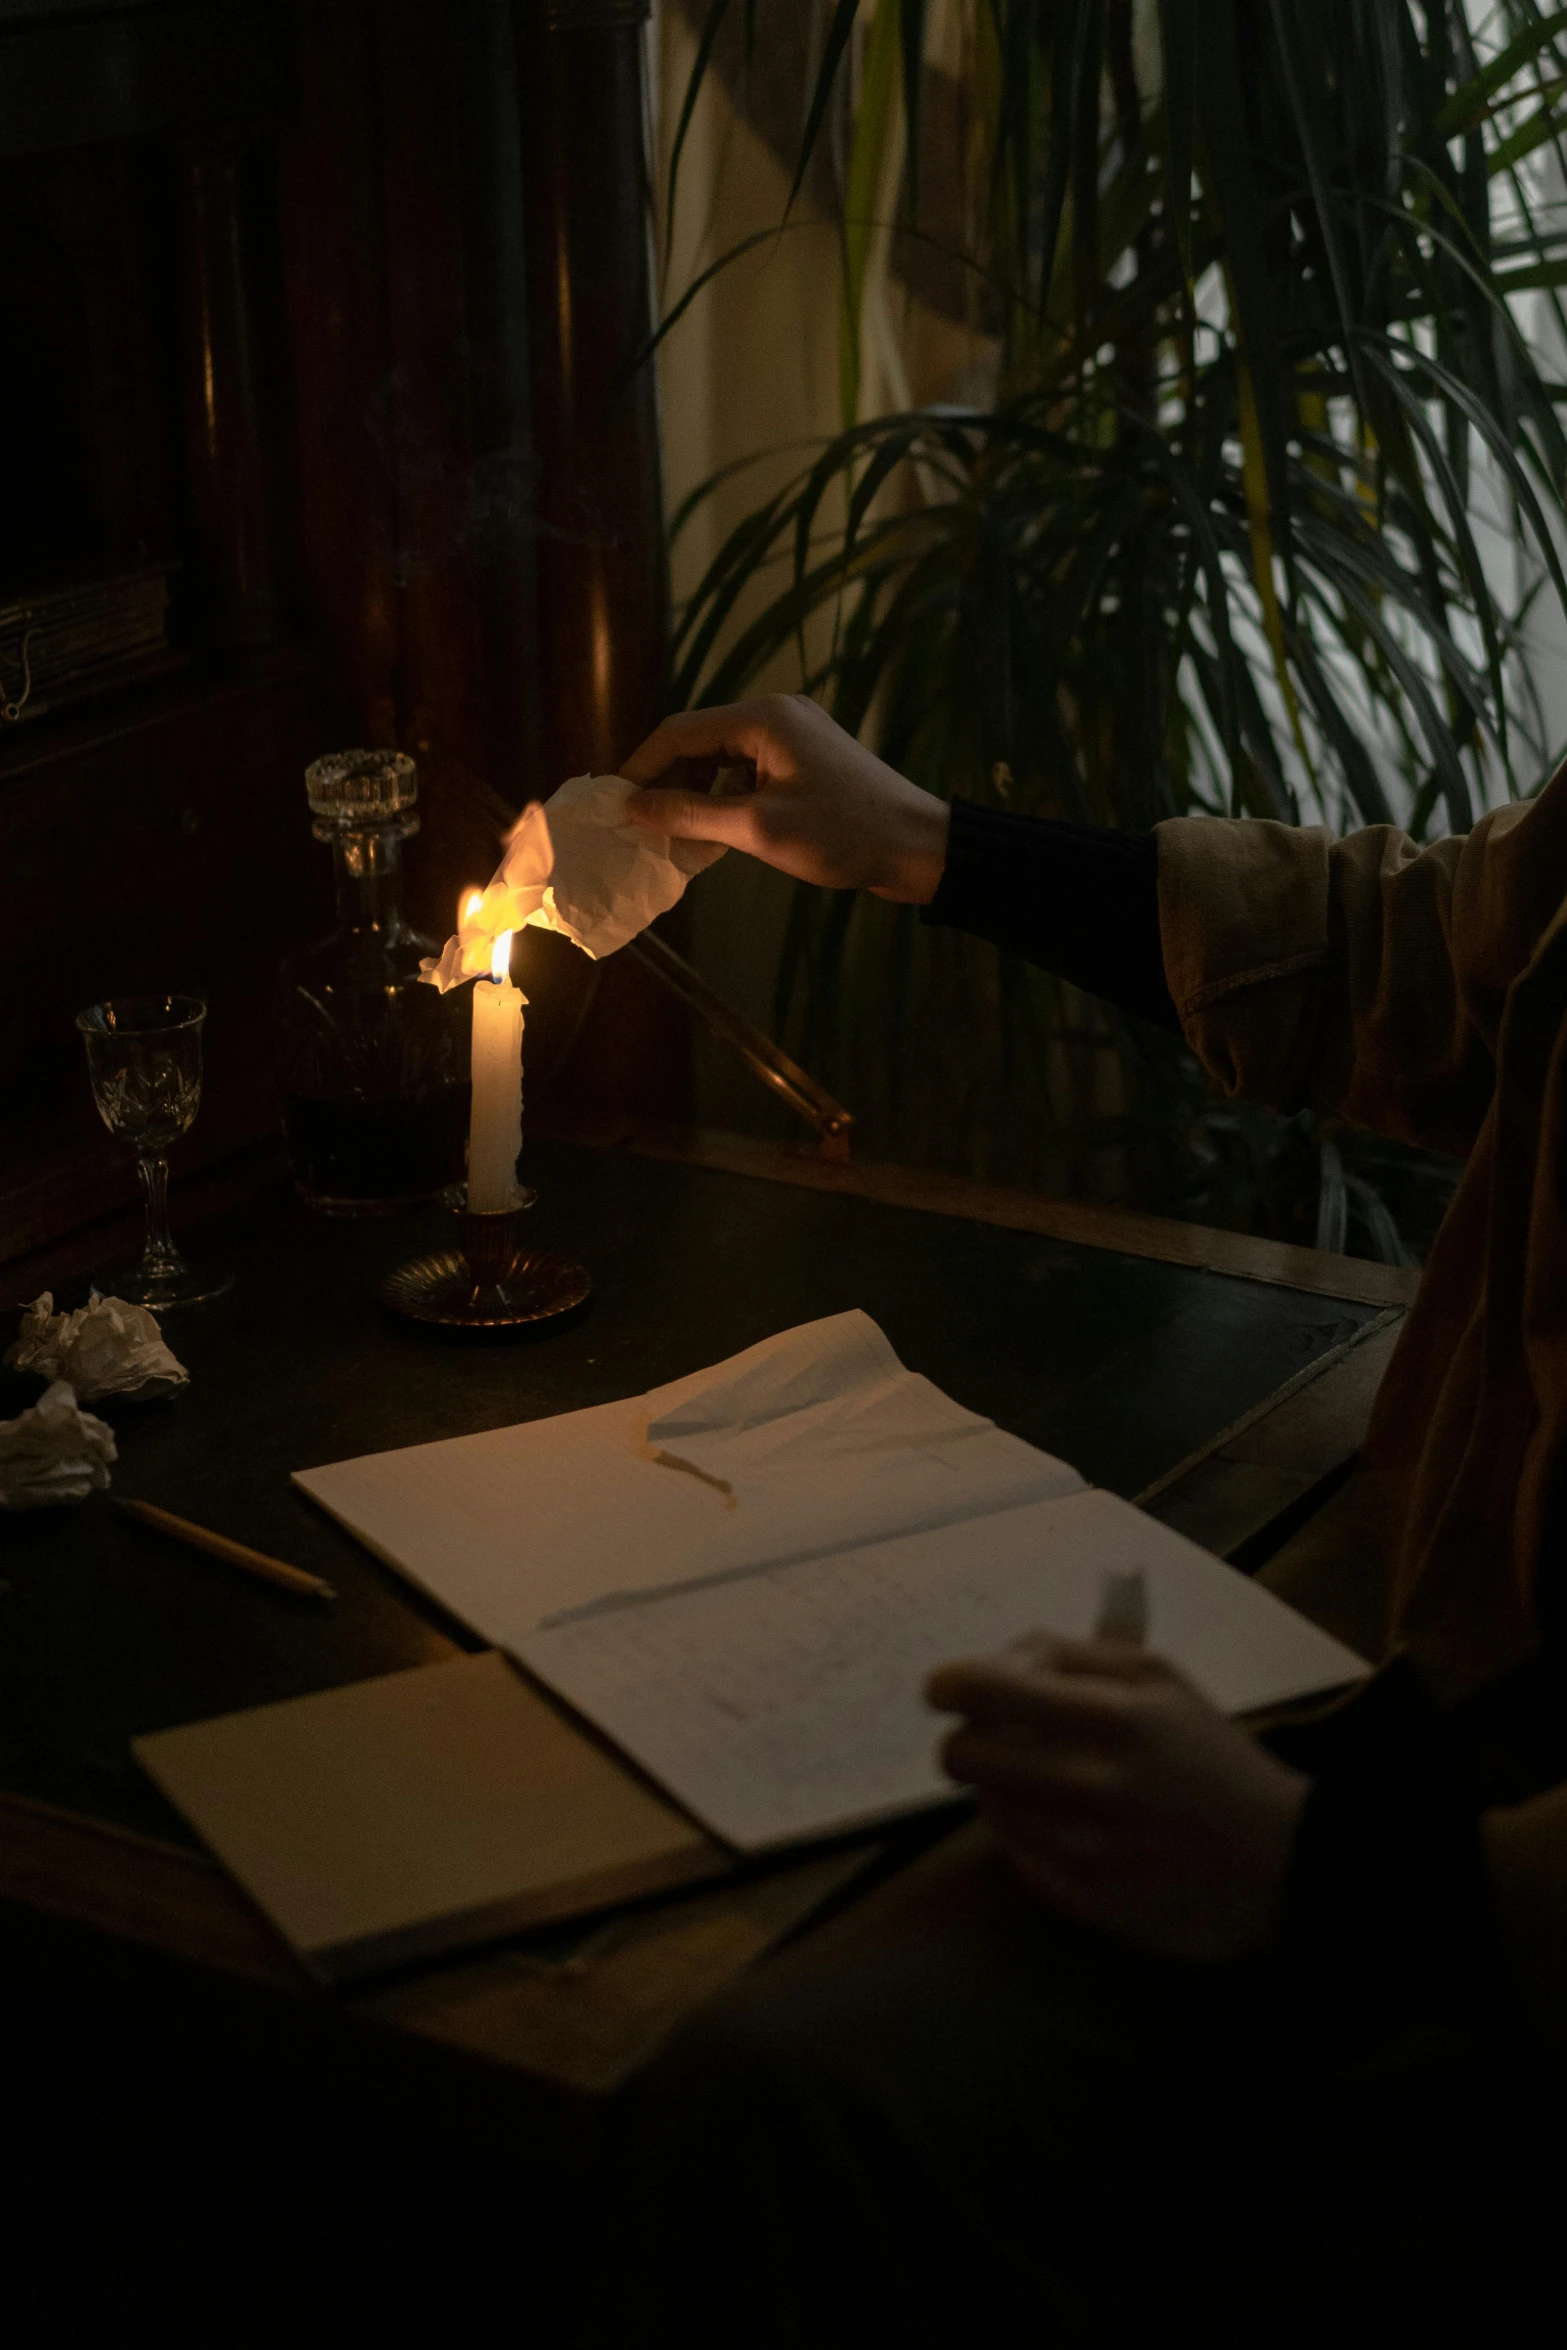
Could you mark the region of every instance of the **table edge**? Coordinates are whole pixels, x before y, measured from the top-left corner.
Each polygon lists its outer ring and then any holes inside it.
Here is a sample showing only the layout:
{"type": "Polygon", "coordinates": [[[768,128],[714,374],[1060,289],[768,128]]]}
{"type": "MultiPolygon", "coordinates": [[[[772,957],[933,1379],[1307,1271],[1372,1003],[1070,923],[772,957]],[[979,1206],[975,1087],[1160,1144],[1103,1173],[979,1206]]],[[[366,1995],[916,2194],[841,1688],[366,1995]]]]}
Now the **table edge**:
{"type": "MultiPolygon", "coordinates": [[[[638,1155],[973,1221],[1127,1255],[1383,1308],[1409,1306],[1419,1288],[1420,1271],[1132,1211],[1028,1192],[952,1174],[888,1162],[827,1160],[804,1149],[712,1128],[646,1128],[624,1135],[621,1144],[638,1155]]],[[[589,1140],[562,1132],[560,1140],[589,1140]]]]}

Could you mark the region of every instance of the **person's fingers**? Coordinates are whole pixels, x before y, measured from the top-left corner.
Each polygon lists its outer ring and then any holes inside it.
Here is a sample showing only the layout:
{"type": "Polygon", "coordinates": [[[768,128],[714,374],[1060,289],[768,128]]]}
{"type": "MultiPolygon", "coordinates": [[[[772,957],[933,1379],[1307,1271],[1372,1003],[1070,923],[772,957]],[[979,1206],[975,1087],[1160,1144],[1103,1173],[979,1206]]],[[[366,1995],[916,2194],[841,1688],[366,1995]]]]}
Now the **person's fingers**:
{"type": "Polygon", "coordinates": [[[664,719],[619,768],[622,777],[641,786],[656,783],[681,762],[701,760],[710,764],[730,753],[729,736],[737,705],[677,714],[664,719]]]}
{"type": "Polygon", "coordinates": [[[1008,1718],[1027,1710],[1037,1691],[1037,1682],[1010,1662],[984,1657],[955,1659],[935,1668],[927,1677],[923,1691],[928,1704],[937,1711],[961,1713],[977,1721],[1008,1718]]]}
{"type": "Polygon", "coordinates": [[[926,1699],[937,1711],[961,1714],[978,1727],[1018,1725],[1042,1737],[1093,1735],[1103,1738],[1121,1737],[1128,1726],[1131,1685],[1121,1676],[1108,1674],[1095,1678],[1020,1670],[994,1659],[959,1660],[939,1668],[926,1680],[926,1699]]]}
{"type": "Polygon", "coordinates": [[[942,1765],[956,1782],[1035,1806],[1050,1816],[1100,1814],[1114,1807],[1124,1795],[1124,1776],[1102,1752],[1089,1748],[1060,1749],[993,1731],[980,1731],[966,1725],[951,1733],[941,1748],[942,1765]]]}
{"type": "Polygon", "coordinates": [[[627,820],[673,838],[718,843],[733,847],[752,848],[756,839],[756,818],[752,795],[710,797],[693,791],[645,789],[627,803],[627,820]]]}
{"type": "Polygon", "coordinates": [[[688,790],[703,795],[710,793],[719,774],[724,771],[724,760],[720,754],[705,757],[677,758],[662,770],[652,785],[639,785],[637,789],[688,790]]]}
{"type": "Polygon", "coordinates": [[[1012,1651],[1027,1671],[1106,1678],[1134,1682],[1169,1676],[1171,1669],[1158,1655],[1126,1641],[1093,1639],[1080,1640],[1045,1632],[1031,1632],[1012,1644],[1012,1651]]]}
{"type": "Polygon", "coordinates": [[[1061,1882],[1071,1877],[1084,1887],[1114,1864],[1117,1840],[1105,1823],[1086,1813],[1065,1813],[1042,1817],[1030,1807],[980,1789],[977,1808],[981,1817],[1008,1852],[1050,1869],[1061,1882]]]}
{"type": "Polygon", "coordinates": [[[623,778],[642,786],[654,785],[678,762],[688,760],[716,761],[743,760],[755,763],[775,733],[775,713],[763,701],[751,701],[672,715],[664,720],[618,769],[623,778]]]}

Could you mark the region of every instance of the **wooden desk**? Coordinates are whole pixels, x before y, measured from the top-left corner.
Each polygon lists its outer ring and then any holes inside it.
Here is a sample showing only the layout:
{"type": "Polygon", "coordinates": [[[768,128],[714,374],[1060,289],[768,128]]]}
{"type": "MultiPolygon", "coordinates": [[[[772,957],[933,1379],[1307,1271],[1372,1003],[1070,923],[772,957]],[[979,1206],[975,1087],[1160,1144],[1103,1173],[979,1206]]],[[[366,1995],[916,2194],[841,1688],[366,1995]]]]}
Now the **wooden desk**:
{"type": "MultiPolygon", "coordinates": [[[[286,1480],[293,1467],[575,1408],[644,1390],[808,1318],[859,1305],[878,1319],[903,1358],[970,1405],[1226,1551],[1308,1504],[1352,1452],[1412,1276],[1354,1262],[887,1169],[839,1167],[732,1140],[685,1137],[641,1151],[533,1144],[537,1239],[585,1258],[596,1290],[583,1315],[520,1344],[454,1343],[393,1320],[376,1301],[382,1271],[434,1242],[443,1219],[327,1224],[277,1186],[183,1234],[191,1253],[231,1261],[239,1276],[232,1299],[170,1324],[192,1388],[173,1405],[113,1410],[122,1453],[115,1484],[330,1577],[342,1599],[325,1615],[131,1527],[101,1501],[5,1525],[0,1608],[0,1876],[5,1974],[130,2018],[153,2016],[446,2130],[568,2163],[582,2152],[600,2099],[692,2007],[843,1887],[863,1858],[833,1852],[344,1995],[321,1994],[129,1761],[131,1734],[432,1660],[474,1643],[317,1511],[286,1480]]],[[[37,1384],[12,1381],[3,1409],[31,1400],[37,1384]]],[[[43,1285],[32,1266],[7,1297],[43,1285]]]]}

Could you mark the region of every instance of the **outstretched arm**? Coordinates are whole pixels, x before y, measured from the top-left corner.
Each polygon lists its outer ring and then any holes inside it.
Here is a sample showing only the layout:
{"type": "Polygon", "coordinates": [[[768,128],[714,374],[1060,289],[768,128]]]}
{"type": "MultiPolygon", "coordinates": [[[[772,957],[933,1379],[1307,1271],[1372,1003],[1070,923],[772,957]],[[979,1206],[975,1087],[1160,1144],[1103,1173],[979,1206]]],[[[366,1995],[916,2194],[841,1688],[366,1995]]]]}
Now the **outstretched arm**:
{"type": "Polygon", "coordinates": [[[654,830],[738,847],[799,879],[918,905],[1150,1018],[1179,1027],[1209,1073],[1227,1092],[1286,1110],[1312,1106],[1400,1138],[1459,1153],[1471,1148],[1494,1091],[1496,1045],[1505,998],[1567,895],[1567,769],[1533,801],[1491,813],[1467,836],[1422,847],[1391,827],[1372,827],[1339,841],[1323,830],[1266,821],[1169,820],[1151,837],[1108,833],[949,803],[919,789],[857,743],[805,697],[776,696],[667,719],[622,769],[646,790],[632,811],[654,830]],[[721,770],[737,770],[755,787],[707,795],[721,770]]]}
{"type": "Polygon", "coordinates": [[[891,901],[925,905],[936,893],[946,859],[950,809],[944,800],[921,790],[862,747],[807,697],[777,695],[667,718],[620,769],[627,779],[647,788],[628,812],[637,820],[674,838],[710,841],[741,849],[793,877],[829,888],[862,888],[891,901]],[[750,787],[711,795],[715,778],[737,768],[747,773],[750,787]]]}
{"type": "Polygon", "coordinates": [[[743,850],[793,877],[831,888],[858,888],[922,908],[924,919],[976,935],[1164,1026],[1178,1025],[1164,977],[1159,928],[1157,851],[1152,838],[1038,819],[946,801],[919,789],[867,751],[806,698],[778,696],[668,719],[625,765],[622,773],[644,788],[629,812],[644,824],[677,838],[717,842],[743,850]]]}

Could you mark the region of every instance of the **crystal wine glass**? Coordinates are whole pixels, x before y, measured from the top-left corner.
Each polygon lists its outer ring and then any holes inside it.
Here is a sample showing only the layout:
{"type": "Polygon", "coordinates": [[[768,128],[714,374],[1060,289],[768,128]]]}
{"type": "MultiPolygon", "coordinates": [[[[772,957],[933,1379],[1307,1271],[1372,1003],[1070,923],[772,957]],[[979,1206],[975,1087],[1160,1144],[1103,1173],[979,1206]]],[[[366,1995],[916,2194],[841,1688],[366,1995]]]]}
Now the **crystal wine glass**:
{"type": "Polygon", "coordinates": [[[147,1240],[139,1262],[100,1277],[98,1289],[159,1311],[222,1295],[232,1284],[232,1274],[191,1268],[177,1250],[169,1232],[167,1205],[168,1151],[193,1124],[201,1100],[203,1001],[187,995],[127,997],[93,1005],[76,1016],[83,1035],[96,1107],[110,1132],[135,1147],[146,1206],[147,1240]]]}

